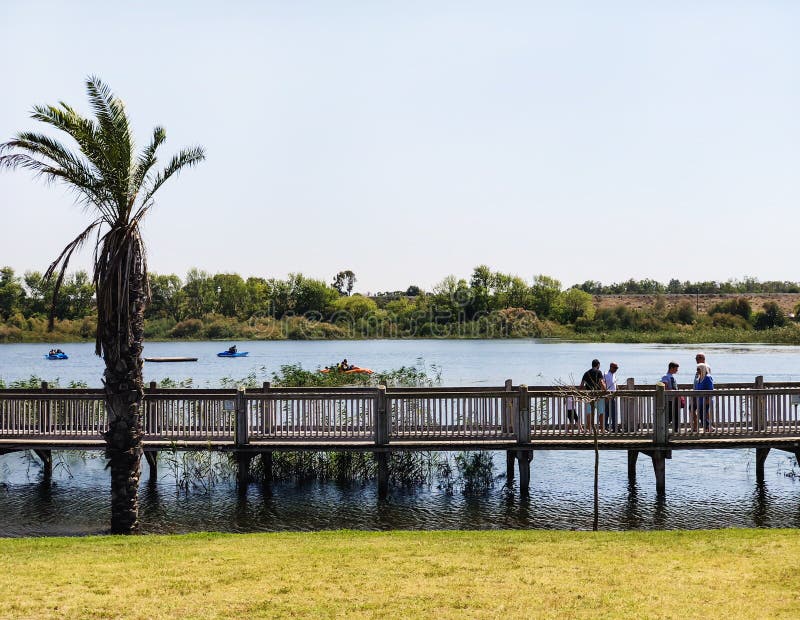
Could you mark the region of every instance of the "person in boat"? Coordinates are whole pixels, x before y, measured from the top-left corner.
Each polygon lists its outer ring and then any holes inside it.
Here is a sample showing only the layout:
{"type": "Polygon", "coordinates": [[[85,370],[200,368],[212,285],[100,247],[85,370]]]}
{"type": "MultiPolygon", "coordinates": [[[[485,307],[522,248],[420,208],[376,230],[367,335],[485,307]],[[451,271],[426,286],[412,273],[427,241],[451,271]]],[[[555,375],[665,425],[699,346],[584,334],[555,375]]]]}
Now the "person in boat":
{"type": "Polygon", "coordinates": [[[351,370],[356,367],[354,366],[349,364],[347,359],[345,357],[338,367],[338,370],[342,371],[346,371],[351,370]]]}
{"type": "Polygon", "coordinates": [[[230,354],[236,354],[237,352],[237,347],[238,346],[234,345],[230,347],[229,348],[227,352],[230,354]]]}
{"type": "Polygon", "coordinates": [[[55,355],[55,349],[51,349],[49,352],[49,355],[55,355]]]}

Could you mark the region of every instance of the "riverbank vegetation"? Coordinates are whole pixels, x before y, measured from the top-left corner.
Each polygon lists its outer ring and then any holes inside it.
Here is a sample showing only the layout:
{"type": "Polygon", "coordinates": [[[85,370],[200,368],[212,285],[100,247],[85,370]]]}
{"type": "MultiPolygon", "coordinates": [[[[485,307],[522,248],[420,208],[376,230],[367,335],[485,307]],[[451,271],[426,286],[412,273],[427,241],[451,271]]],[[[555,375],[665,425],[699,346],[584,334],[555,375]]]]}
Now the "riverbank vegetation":
{"type": "Polygon", "coordinates": [[[253,534],[200,534],[168,536],[0,539],[0,558],[5,569],[0,576],[0,615],[4,618],[255,618],[312,617],[462,618],[466,617],[693,618],[796,618],[800,613],[800,575],[790,560],[800,552],[800,534],[795,530],[720,530],[712,531],[610,532],[487,531],[477,532],[337,532],[253,534]]]}
{"type": "MultiPolygon", "coordinates": [[[[645,280],[606,285],[592,281],[566,288],[556,279],[539,274],[529,282],[517,276],[495,272],[486,266],[476,266],[468,280],[449,275],[427,293],[412,285],[405,290],[371,295],[351,294],[356,275],[349,271],[340,272],[331,284],[295,273],[283,279],[208,273],[192,269],[183,280],[175,275],[151,275],[152,299],[145,316],[145,337],[149,340],[244,340],[398,338],[482,338],[547,337],[593,341],[683,343],[722,342],[760,342],[800,345],[800,285],[792,282],[760,282],[752,278],[723,282],[671,282],[666,284],[645,280]]],[[[20,278],[8,267],[0,269],[0,342],[62,342],[91,340],[97,322],[91,281],[83,271],[66,276],[56,305],[51,307],[52,285],[37,272],[27,272],[20,278]],[[48,331],[48,317],[51,310],[55,319],[53,331],[48,331]]]]}

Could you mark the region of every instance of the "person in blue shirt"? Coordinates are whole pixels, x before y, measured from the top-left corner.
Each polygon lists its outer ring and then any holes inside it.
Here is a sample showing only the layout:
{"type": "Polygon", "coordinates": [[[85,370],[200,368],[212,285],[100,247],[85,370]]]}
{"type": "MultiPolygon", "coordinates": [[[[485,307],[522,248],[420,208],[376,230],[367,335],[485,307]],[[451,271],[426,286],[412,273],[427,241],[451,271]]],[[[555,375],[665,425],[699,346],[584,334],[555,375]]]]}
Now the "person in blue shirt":
{"type": "MultiPolygon", "coordinates": [[[[706,432],[711,432],[716,430],[711,424],[711,402],[712,398],[709,396],[701,396],[693,399],[693,422],[692,420],[693,431],[697,432],[698,426],[698,418],[703,427],[706,432]]],[[[706,363],[698,363],[694,384],[694,389],[697,390],[709,391],[714,389],[713,379],[710,374],[710,369],[706,363]]]]}

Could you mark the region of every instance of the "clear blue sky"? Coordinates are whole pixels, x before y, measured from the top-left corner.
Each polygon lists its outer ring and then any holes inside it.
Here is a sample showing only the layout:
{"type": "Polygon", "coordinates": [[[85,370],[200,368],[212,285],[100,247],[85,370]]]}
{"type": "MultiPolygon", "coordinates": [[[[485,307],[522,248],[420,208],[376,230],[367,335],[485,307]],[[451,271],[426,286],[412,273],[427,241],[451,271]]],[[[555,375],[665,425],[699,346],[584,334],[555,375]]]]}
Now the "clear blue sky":
{"type": "MultiPolygon", "coordinates": [[[[3,87],[0,99],[0,141],[37,126],[28,116],[33,104],[65,101],[88,112],[83,81],[88,74],[100,75],[125,101],[141,143],[157,123],[167,128],[166,155],[183,146],[202,144],[208,161],[165,186],[145,228],[152,272],[185,274],[189,268],[277,278],[295,271],[330,281],[339,269],[354,270],[359,292],[401,289],[413,283],[427,289],[448,274],[467,277],[478,263],[525,277],[544,272],[570,284],[592,279],[608,283],[631,278],[718,280],[743,277],[800,280],[797,254],[800,206],[800,3],[789,1],[542,2],[330,1],[131,2],[4,0],[0,5],[0,48],[3,87]]],[[[43,270],[88,219],[62,188],[46,186],[21,171],[0,174],[0,265],[43,270]]],[[[86,251],[74,265],[87,268],[91,257],[86,251]]]]}

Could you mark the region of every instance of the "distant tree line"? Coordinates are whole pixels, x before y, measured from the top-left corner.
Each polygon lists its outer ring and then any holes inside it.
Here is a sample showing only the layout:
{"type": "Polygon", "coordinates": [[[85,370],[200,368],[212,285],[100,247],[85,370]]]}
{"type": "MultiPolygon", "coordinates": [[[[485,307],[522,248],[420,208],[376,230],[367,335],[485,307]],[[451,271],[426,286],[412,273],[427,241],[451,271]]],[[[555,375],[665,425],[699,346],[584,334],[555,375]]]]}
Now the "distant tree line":
{"type": "MultiPolygon", "coordinates": [[[[760,283],[751,278],[723,283],[671,283],[666,286],[648,279],[605,286],[592,282],[566,288],[557,279],[541,274],[528,280],[479,265],[467,279],[449,275],[427,292],[413,284],[403,291],[380,293],[369,297],[352,292],[357,277],[351,270],[340,271],[331,283],[293,273],[286,278],[242,277],[237,274],[212,274],[192,268],[183,280],[176,275],[150,274],[151,300],[146,312],[148,338],[213,339],[252,338],[451,337],[568,336],[564,329],[580,334],[626,331],[651,332],[697,328],[761,330],[784,326],[792,319],[773,302],[755,310],[745,298],[737,297],[720,302],[702,314],[688,301],[666,304],[668,292],[731,293],[800,292],[797,283],[760,283]],[[593,294],[654,294],[654,303],[639,310],[622,303],[612,307],[596,307],[593,294]]],[[[39,272],[27,272],[19,278],[9,266],[0,270],[0,340],[27,339],[26,332],[43,332],[52,297],[52,282],[45,282],[39,272]]],[[[53,312],[57,320],[63,322],[66,336],[84,337],[96,308],[92,284],[85,271],[67,275],[53,312]]]]}
{"type": "Polygon", "coordinates": [[[596,295],[629,294],[758,294],[781,293],[800,293],[800,283],[787,281],[761,281],[753,277],[746,277],[741,280],[731,279],[724,282],[712,281],[693,282],[671,279],[667,285],[651,279],[644,279],[640,280],[630,279],[624,282],[605,285],[597,281],[589,280],[577,286],[581,290],[596,295]]]}

